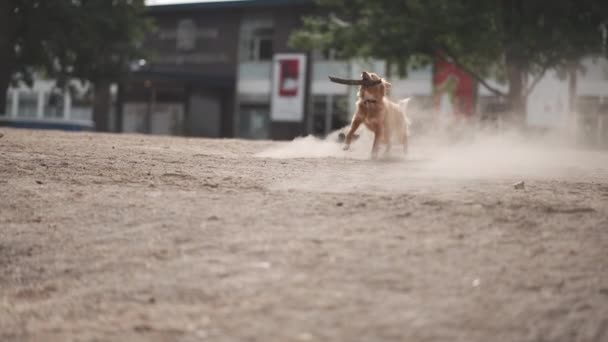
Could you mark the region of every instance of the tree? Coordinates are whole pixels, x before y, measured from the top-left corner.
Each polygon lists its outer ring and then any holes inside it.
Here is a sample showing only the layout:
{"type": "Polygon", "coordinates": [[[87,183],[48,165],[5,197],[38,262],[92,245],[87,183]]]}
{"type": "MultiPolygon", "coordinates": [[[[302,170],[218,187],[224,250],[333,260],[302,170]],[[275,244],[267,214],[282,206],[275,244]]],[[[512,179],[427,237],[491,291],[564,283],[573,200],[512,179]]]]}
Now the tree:
{"type": "Polygon", "coordinates": [[[0,115],[4,112],[6,105],[6,91],[11,83],[20,79],[31,85],[31,75],[33,68],[49,64],[49,56],[45,51],[47,44],[53,34],[48,25],[48,18],[45,14],[53,12],[56,4],[55,0],[44,1],[22,0],[6,0],[0,2],[0,115]]]}
{"type": "Polygon", "coordinates": [[[405,74],[408,66],[420,66],[432,63],[435,58],[443,58],[457,65],[491,92],[507,101],[514,112],[525,114],[526,98],[547,70],[566,68],[583,57],[601,54],[608,40],[606,33],[608,25],[608,3],[604,0],[562,0],[548,1],[502,0],[498,1],[476,0],[457,1],[441,0],[317,0],[318,5],[330,15],[305,18],[303,29],[291,36],[291,44],[302,49],[333,47],[344,57],[360,56],[384,59],[398,66],[401,74],[405,74]],[[488,76],[508,84],[508,92],[503,91],[485,81],[488,76]],[[528,81],[528,75],[532,75],[533,79],[528,81]]]}
{"type": "Polygon", "coordinates": [[[9,52],[4,58],[10,62],[5,65],[0,64],[0,99],[5,98],[5,90],[12,78],[21,71],[29,71],[33,68],[43,70],[51,77],[55,79],[60,87],[65,87],[68,80],[76,78],[93,84],[94,92],[93,117],[98,131],[109,131],[108,115],[110,107],[110,84],[121,79],[127,73],[130,62],[141,57],[142,52],[140,46],[145,34],[151,27],[151,23],[145,16],[145,0],[9,0],[0,6],[0,19],[9,18],[8,29],[4,35],[0,34],[0,48],[3,41],[9,52]]]}
{"type": "Polygon", "coordinates": [[[92,83],[94,92],[93,117],[98,131],[109,131],[110,91],[110,84],[124,78],[128,72],[130,63],[135,60],[143,57],[142,42],[147,31],[151,29],[151,21],[145,17],[145,0],[81,0],[79,1],[67,1],[70,3],[65,20],[70,23],[71,29],[65,36],[53,40],[53,48],[56,58],[53,71],[56,79],[63,80],[78,78],[92,83]]]}

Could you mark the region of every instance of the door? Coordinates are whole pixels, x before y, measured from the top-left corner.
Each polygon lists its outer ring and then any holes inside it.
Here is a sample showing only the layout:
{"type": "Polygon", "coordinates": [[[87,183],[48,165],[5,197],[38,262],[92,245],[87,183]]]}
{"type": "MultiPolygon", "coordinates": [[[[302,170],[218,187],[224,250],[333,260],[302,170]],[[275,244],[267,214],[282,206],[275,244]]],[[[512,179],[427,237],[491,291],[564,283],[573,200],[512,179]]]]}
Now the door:
{"type": "Polygon", "coordinates": [[[219,95],[211,92],[199,91],[192,94],[189,100],[189,112],[187,126],[187,130],[191,136],[210,137],[221,137],[221,99],[219,95]]]}

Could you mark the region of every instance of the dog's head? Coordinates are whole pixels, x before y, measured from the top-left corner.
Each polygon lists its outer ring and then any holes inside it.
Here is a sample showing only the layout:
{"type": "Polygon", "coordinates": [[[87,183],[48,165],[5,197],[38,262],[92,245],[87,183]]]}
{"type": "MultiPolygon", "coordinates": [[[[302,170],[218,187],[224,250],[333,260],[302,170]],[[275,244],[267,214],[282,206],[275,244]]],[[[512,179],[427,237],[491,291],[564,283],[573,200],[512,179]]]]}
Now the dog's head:
{"type": "Polygon", "coordinates": [[[384,79],[378,76],[377,74],[364,71],[361,76],[363,81],[382,81],[376,85],[370,86],[365,85],[361,85],[359,88],[358,97],[365,99],[373,99],[379,101],[385,96],[388,96],[389,92],[390,92],[391,84],[384,79]]]}

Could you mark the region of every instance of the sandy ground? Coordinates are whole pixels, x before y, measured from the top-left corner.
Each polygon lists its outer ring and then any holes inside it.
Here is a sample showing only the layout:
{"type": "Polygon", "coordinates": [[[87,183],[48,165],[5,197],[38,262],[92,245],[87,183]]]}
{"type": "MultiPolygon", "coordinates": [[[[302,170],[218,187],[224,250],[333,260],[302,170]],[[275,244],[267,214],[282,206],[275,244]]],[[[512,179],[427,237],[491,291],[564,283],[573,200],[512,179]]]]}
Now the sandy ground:
{"type": "Polygon", "coordinates": [[[412,141],[410,158],[393,157],[377,162],[367,161],[368,147],[363,138],[354,144],[354,152],[344,153],[336,143],[307,138],[288,143],[196,139],[1,129],[0,148],[0,341],[537,341],[608,341],[608,153],[563,147],[558,140],[531,143],[509,136],[482,137],[456,144],[420,139],[412,141]],[[515,190],[511,184],[525,180],[525,190],[515,190]]]}

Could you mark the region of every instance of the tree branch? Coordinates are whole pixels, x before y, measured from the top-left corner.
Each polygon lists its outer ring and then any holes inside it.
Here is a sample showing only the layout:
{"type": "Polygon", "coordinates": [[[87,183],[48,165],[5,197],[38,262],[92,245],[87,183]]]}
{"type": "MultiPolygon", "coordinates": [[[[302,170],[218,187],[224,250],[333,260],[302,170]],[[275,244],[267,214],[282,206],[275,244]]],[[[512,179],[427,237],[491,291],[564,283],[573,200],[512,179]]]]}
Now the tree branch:
{"type": "Polygon", "coordinates": [[[526,90],[525,96],[528,97],[540,81],[544,76],[549,68],[557,59],[558,58],[551,58],[553,59],[549,59],[543,64],[541,73],[537,76],[526,90]]]}
{"type": "Polygon", "coordinates": [[[455,65],[471,76],[473,78],[487,89],[494,94],[501,97],[505,97],[507,94],[492,86],[482,77],[464,65],[456,59],[453,55],[446,51],[446,49],[441,49],[449,54],[450,59],[446,58],[442,53],[437,54],[439,58],[447,62],[455,65]]]}
{"type": "Polygon", "coordinates": [[[526,90],[525,96],[528,97],[534,89],[536,86],[544,76],[545,75],[548,68],[547,67],[543,67],[543,69],[540,74],[535,77],[533,81],[530,85],[526,90]]]}

